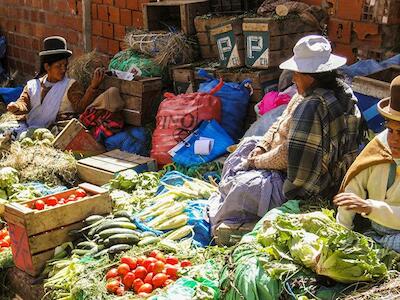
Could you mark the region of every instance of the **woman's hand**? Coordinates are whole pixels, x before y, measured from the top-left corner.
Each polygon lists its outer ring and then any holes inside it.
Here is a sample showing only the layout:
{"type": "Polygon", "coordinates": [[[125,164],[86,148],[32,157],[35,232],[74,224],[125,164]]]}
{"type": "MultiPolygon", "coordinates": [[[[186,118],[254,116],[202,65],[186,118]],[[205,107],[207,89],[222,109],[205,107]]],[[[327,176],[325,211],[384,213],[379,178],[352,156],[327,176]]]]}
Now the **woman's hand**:
{"type": "Polygon", "coordinates": [[[355,194],[353,193],[343,193],[336,195],[333,200],[334,204],[338,206],[339,207],[344,207],[345,209],[353,211],[360,214],[366,214],[366,215],[370,214],[372,210],[372,206],[369,203],[369,202],[361,198],[355,194]]]}
{"type": "Polygon", "coordinates": [[[94,72],[91,83],[90,87],[93,89],[97,89],[99,87],[105,76],[105,72],[104,68],[97,68],[94,72]]]}
{"type": "Polygon", "coordinates": [[[16,113],[19,112],[19,108],[18,105],[14,102],[12,102],[7,105],[7,110],[12,113],[16,113]]]}
{"type": "Polygon", "coordinates": [[[249,153],[248,159],[253,159],[258,156],[266,152],[263,148],[259,147],[255,147],[253,151],[249,153]]]}

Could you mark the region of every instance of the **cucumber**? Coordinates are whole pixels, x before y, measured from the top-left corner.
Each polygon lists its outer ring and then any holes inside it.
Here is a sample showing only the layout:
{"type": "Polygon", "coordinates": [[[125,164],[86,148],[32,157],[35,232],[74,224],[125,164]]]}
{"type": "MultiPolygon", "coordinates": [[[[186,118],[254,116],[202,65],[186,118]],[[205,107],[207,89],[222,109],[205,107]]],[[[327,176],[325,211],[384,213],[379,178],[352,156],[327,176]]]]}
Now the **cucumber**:
{"type": "Polygon", "coordinates": [[[85,250],[90,250],[97,246],[97,244],[93,242],[89,241],[83,241],[85,242],[81,242],[77,244],[77,248],[85,250]]]}
{"type": "Polygon", "coordinates": [[[125,217],[117,217],[119,218],[115,218],[110,221],[114,222],[126,222],[131,223],[131,220],[125,217]]]}
{"type": "Polygon", "coordinates": [[[126,211],[119,211],[115,213],[114,212],[114,217],[124,217],[129,219],[130,220],[132,219],[132,215],[126,211]]]}
{"type": "Polygon", "coordinates": [[[72,254],[77,254],[79,256],[83,256],[88,254],[92,251],[90,250],[78,249],[74,249],[73,251],[72,249],[72,254]]]}
{"type": "Polygon", "coordinates": [[[130,250],[132,247],[131,245],[123,244],[118,244],[113,246],[109,248],[108,249],[108,253],[111,254],[116,254],[121,252],[124,251],[130,250]]]}
{"type": "Polygon", "coordinates": [[[99,215],[92,215],[85,219],[85,223],[89,225],[91,225],[99,221],[104,219],[104,217],[99,215]]]}
{"type": "Polygon", "coordinates": [[[137,228],[133,223],[127,222],[107,222],[97,227],[96,232],[97,233],[98,233],[107,229],[114,228],[122,228],[134,230],[137,228]]]}
{"type": "Polygon", "coordinates": [[[106,239],[104,242],[107,246],[110,246],[118,244],[125,244],[132,245],[137,244],[140,240],[139,236],[135,234],[115,234],[106,239]]]}
{"type": "Polygon", "coordinates": [[[151,237],[146,237],[139,242],[138,245],[139,246],[144,246],[154,244],[160,242],[160,238],[159,237],[149,236],[151,237]]]}
{"type": "Polygon", "coordinates": [[[100,232],[98,234],[99,238],[104,240],[113,235],[118,234],[135,234],[139,236],[139,234],[138,232],[131,229],[121,228],[109,228],[111,229],[107,229],[100,232]]]}
{"type": "Polygon", "coordinates": [[[95,253],[97,254],[93,255],[94,258],[98,258],[109,253],[108,252],[109,249],[107,248],[108,249],[100,250],[102,251],[95,253]]]}
{"type": "Polygon", "coordinates": [[[154,237],[158,236],[153,232],[149,231],[144,231],[146,232],[141,233],[141,237],[143,238],[148,237],[154,237]]]}

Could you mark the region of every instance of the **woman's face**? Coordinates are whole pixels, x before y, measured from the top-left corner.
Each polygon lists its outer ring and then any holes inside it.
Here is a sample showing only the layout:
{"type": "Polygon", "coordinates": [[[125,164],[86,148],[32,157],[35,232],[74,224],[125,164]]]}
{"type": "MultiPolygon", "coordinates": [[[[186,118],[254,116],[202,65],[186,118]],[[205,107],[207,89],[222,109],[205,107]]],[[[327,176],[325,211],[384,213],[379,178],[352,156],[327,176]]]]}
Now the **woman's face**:
{"type": "Polygon", "coordinates": [[[390,149],[394,158],[400,158],[400,122],[389,120],[386,125],[388,129],[388,138],[387,138],[390,149]]]}
{"type": "Polygon", "coordinates": [[[48,77],[49,81],[54,82],[60,81],[64,79],[67,69],[68,63],[67,59],[62,59],[62,60],[52,63],[51,65],[46,63],[45,65],[45,69],[48,75],[48,77]]]}
{"type": "Polygon", "coordinates": [[[297,72],[294,72],[293,77],[293,83],[295,83],[299,94],[302,95],[304,95],[307,90],[314,84],[315,80],[315,79],[310,76],[309,75],[297,72]]]}

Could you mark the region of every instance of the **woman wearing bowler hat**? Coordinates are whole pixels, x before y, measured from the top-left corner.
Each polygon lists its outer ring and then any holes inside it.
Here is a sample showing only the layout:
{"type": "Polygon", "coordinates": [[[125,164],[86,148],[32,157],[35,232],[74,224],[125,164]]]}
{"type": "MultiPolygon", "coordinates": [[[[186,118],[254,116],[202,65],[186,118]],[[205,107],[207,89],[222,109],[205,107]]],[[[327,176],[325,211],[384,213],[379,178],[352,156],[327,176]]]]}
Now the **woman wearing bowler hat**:
{"type": "Polygon", "coordinates": [[[98,89],[105,75],[105,71],[100,68],[96,69],[93,75],[90,86],[85,91],[80,84],[73,79],[67,77],[66,74],[68,64],[68,60],[72,53],[67,47],[66,39],[57,35],[44,39],[43,46],[43,51],[39,52],[40,62],[40,69],[35,78],[29,81],[25,87],[19,99],[15,102],[10,103],[7,108],[9,112],[19,116],[19,120],[24,121],[17,131],[21,132],[28,128],[46,128],[58,121],[68,120],[73,117],[77,117],[91,107],[97,110],[115,113],[121,110],[123,105],[118,88],[111,88],[101,94],[98,89]]]}
{"type": "Polygon", "coordinates": [[[378,102],[378,110],[386,120],[386,129],[372,140],[360,154],[350,168],[342,184],[341,193],[335,197],[334,202],[338,207],[337,221],[349,228],[353,228],[353,219],[357,213],[371,221],[372,229],[364,234],[371,236],[377,242],[400,253],[400,75],[391,82],[391,96],[378,102]]]}

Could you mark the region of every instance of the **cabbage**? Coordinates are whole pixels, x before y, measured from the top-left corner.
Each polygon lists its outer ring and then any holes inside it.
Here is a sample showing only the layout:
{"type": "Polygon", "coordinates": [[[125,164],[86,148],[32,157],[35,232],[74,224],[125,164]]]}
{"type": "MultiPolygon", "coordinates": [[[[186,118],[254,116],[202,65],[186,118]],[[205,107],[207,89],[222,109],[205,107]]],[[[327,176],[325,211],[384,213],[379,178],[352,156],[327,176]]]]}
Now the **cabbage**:
{"type": "Polygon", "coordinates": [[[15,184],[8,188],[9,201],[12,202],[22,202],[30,200],[35,199],[42,196],[43,195],[39,192],[33,187],[20,184],[15,184]]]}
{"type": "Polygon", "coordinates": [[[9,167],[5,167],[0,169],[0,189],[5,189],[13,185],[14,184],[18,184],[19,182],[18,171],[13,168],[9,167]]]}
{"type": "MultiPolygon", "coordinates": [[[[265,247],[264,252],[270,255],[271,261],[263,266],[269,274],[279,274],[279,278],[286,269],[277,263],[282,261],[294,262],[300,266],[307,267],[319,275],[323,275],[342,283],[350,283],[364,281],[376,281],[386,276],[388,272],[388,266],[381,260],[387,257],[387,251],[379,246],[366,236],[352,231],[337,223],[333,217],[333,213],[329,211],[324,211],[305,214],[280,214],[274,220],[264,223],[257,236],[257,241],[265,247]],[[279,266],[279,270],[270,270],[275,266],[279,266]]],[[[293,268],[287,268],[287,273],[293,268]]]]}
{"type": "Polygon", "coordinates": [[[0,199],[6,199],[4,200],[8,199],[8,197],[6,191],[2,189],[0,189],[0,199]]]}

